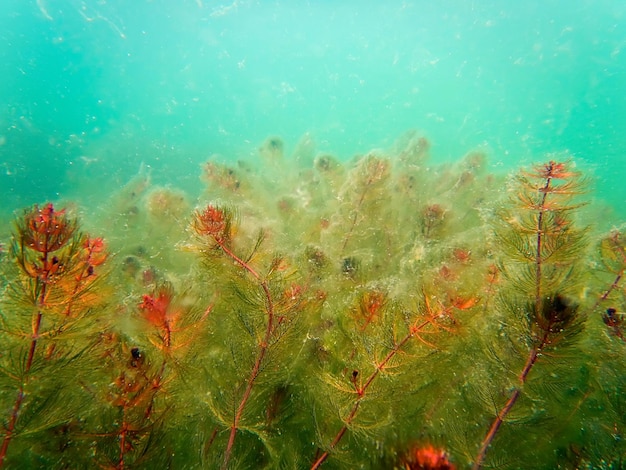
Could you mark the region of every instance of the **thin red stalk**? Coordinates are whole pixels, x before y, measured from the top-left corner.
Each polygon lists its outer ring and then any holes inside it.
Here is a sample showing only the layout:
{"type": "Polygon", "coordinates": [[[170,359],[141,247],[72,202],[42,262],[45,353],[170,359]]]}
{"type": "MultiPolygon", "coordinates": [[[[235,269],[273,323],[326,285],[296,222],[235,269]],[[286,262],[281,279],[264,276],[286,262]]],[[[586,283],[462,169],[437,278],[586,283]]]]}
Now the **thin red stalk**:
{"type": "Polygon", "coordinates": [[[242,397],[235,414],[231,425],[229,438],[225,452],[222,468],[226,469],[230,460],[238,428],[246,405],[251,395],[251,391],[260,372],[263,361],[267,352],[274,328],[274,307],[272,298],[267,281],[261,279],[260,275],[247,263],[234,254],[224,243],[217,239],[216,241],[224,252],[243,268],[259,281],[264,293],[266,300],[266,311],[268,316],[267,325],[264,338],[259,347],[259,351],[242,397]]]}
{"type": "Polygon", "coordinates": [[[124,405],[123,412],[122,425],[119,436],[119,440],[120,444],[119,448],[120,450],[118,464],[115,470],[123,470],[125,466],[126,443],[126,439],[128,428],[128,424],[126,420],[126,405],[124,405]]]}
{"type": "Polygon", "coordinates": [[[354,405],[346,418],[342,427],[333,439],[329,447],[311,466],[311,470],[317,470],[326,460],[330,456],[330,451],[334,449],[342,439],[348,428],[356,416],[361,402],[366,392],[380,372],[384,369],[386,365],[404,346],[407,342],[431,322],[429,319],[420,324],[412,326],[408,334],[390,350],[383,360],[379,363],[374,371],[361,387],[356,387],[357,398],[354,405]]]}
{"type": "Polygon", "coordinates": [[[549,175],[545,184],[542,190],[543,194],[539,211],[537,222],[537,232],[536,255],[535,263],[536,265],[536,281],[535,304],[535,316],[538,317],[541,306],[541,299],[542,291],[541,293],[542,259],[543,225],[543,218],[547,196],[551,181],[551,177],[549,175]]]}
{"type": "Polygon", "coordinates": [[[216,241],[222,250],[237,263],[256,278],[256,279],[260,281],[261,277],[248,263],[244,261],[236,255],[222,242],[216,240],[216,241]]]}
{"type": "MultiPolygon", "coordinates": [[[[347,245],[351,237],[357,222],[358,216],[358,211],[362,205],[366,195],[370,188],[379,175],[375,173],[369,176],[362,192],[358,203],[355,210],[354,215],[352,219],[350,228],[346,234],[345,238],[343,243],[341,252],[344,253],[347,245]]],[[[377,168],[371,171],[377,172],[381,170],[381,168],[377,168]]],[[[377,165],[380,165],[381,163],[377,161],[377,165]]],[[[367,171],[370,168],[366,168],[367,171]]]]}
{"type": "Polygon", "coordinates": [[[37,341],[38,340],[42,317],[42,313],[38,312],[34,325],[32,338],[27,359],[25,367],[25,374],[28,374],[32,366],[34,358],[37,341]]]}
{"type": "Polygon", "coordinates": [[[543,347],[547,344],[549,332],[550,331],[546,330],[542,339],[538,347],[534,347],[530,352],[525,365],[522,371],[519,376],[519,380],[520,384],[524,384],[530,371],[536,362],[539,354],[543,347]]]}
{"type": "Polygon", "coordinates": [[[479,470],[482,466],[488,450],[500,427],[515,404],[521,393],[522,387],[525,383],[529,373],[536,362],[540,352],[548,342],[549,330],[546,330],[538,346],[532,348],[522,371],[518,377],[520,386],[514,390],[509,399],[500,411],[494,420],[487,434],[483,440],[480,449],[473,466],[473,470],[479,470]]]}
{"type": "Polygon", "coordinates": [[[366,186],[362,193],[359,201],[356,207],[354,215],[352,219],[350,228],[346,234],[342,248],[341,252],[344,253],[349,240],[352,234],[355,227],[358,216],[358,210],[361,206],[364,200],[367,191],[372,181],[371,177],[367,182],[366,186]]]}
{"type": "MultiPolygon", "coordinates": [[[[593,310],[598,307],[601,302],[605,301],[612,292],[617,289],[626,269],[626,253],[623,247],[619,243],[619,234],[616,234],[615,237],[616,249],[621,256],[622,260],[622,267],[617,274],[615,279],[611,285],[606,291],[598,300],[594,306],[593,310]]],[[[613,241],[613,238],[610,239],[613,241]]]]}
{"type": "Polygon", "coordinates": [[[3,466],[7,451],[14,432],[17,421],[18,416],[24,397],[24,387],[20,385],[17,397],[12,410],[10,419],[2,445],[0,449],[0,467],[3,466]]]}
{"type": "MultiPolygon", "coordinates": [[[[164,324],[163,326],[164,334],[163,341],[163,345],[165,349],[167,354],[169,354],[171,349],[171,335],[172,331],[170,323],[168,319],[166,319],[164,324]]],[[[163,368],[165,364],[164,362],[163,366],[163,368]]]]}
{"type": "MultiPolygon", "coordinates": [[[[550,329],[550,324],[548,328],[544,329],[544,334],[539,344],[531,349],[524,367],[518,378],[521,385],[514,390],[509,399],[497,415],[483,441],[473,466],[473,470],[478,470],[482,467],[486,454],[500,427],[520,396],[522,388],[530,371],[536,362],[538,355],[547,342],[550,329]]],[[[537,228],[536,255],[535,259],[536,269],[536,287],[535,292],[534,315],[536,319],[540,318],[542,303],[542,293],[541,289],[542,271],[542,254],[541,254],[543,238],[543,218],[547,196],[549,190],[552,177],[547,175],[547,180],[542,190],[543,194],[539,208],[539,212],[537,220],[537,228]]]]}
{"type": "Polygon", "coordinates": [[[621,270],[619,274],[616,277],[613,283],[612,284],[602,296],[599,301],[603,301],[607,299],[611,292],[617,288],[618,287],[624,272],[624,270],[621,270]]]}
{"type": "MultiPolygon", "coordinates": [[[[39,310],[36,317],[33,322],[31,342],[24,370],[24,377],[22,382],[19,387],[17,397],[12,410],[10,418],[2,444],[0,448],[0,468],[4,465],[5,460],[9,445],[14,435],[19,415],[25,396],[25,386],[28,381],[28,376],[33,364],[43,313],[39,310]]],[[[47,285],[49,273],[45,272],[41,280],[43,284],[41,290],[38,301],[40,309],[44,306],[47,293],[47,285]]],[[[46,248],[42,257],[42,265],[47,267],[48,251],[48,236],[46,236],[45,243],[46,248]]]]}
{"type": "Polygon", "coordinates": [[[520,388],[516,388],[507,402],[500,412],[498,414],[496,418],[493,422],[486,436],[483,441],[479,452],[475,460],[473,468],[474,470],[478,470],[481,468],[488,449],[500,427],[506,417],[516,402],[521,392],[520,388]]]}
{"type": "Polygon", "coordinates": [[[361,397],[359,397],[347,418],[346,418],[344,426],[340,430],[334,438],[330,445],[329,450],[325,451],[314,463],[311,467],[311,470],[317,470],[325,462],[329,455],[330,450],[334,449],[341,440],[348,429],[348,425],[352,422],[356,415],[361,401],[361,397]]]}
{"type": "Polygon", "coordinates": [[[218,428],[216,427],[215,427],[211,434],[211,435],[207,441],[207,442],[204,447],[204,450],[205,454],[206,454],[212,445],[214,441],[217,436],[218,432],[218,428]]]}
{"type": "Polygon", "coordinates": [[[155,397],[161,388],[163,384],[164,380],[164,375],[167,364],[167,361],[164,359],[158,372],[155,379],[148,376],[144,373],[142,374],[147,383],[150,384],[151,394],[149,404],[146,408],[144,415],[144,419],[149,419],[152,413],[155,397]]]}

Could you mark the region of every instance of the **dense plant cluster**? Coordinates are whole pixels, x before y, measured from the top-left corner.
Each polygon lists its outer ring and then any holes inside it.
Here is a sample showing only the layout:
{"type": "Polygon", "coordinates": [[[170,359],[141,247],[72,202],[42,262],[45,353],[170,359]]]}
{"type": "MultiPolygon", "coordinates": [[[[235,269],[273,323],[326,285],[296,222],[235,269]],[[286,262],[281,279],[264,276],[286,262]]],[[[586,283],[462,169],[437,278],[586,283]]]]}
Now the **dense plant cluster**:
{"type": "Polygon", "coordinates": [[[1,245],[0,407],[2,414],[0,465],[9,468],[393,468],[411,469],[498,468],[619,468],[626,448],[621,438],[626,419],[621,393],[626,383],[624,328],[626,245],[622,232],[598,233],[585,206],[589,185],[571,161],[549,160],[508,177],[488,173],[483,155],[473,152],[454,165],[432,165],[428,160],[429,142],[412,132],[387,151],[373,151],[344,164],[329,155],[313,155],[310,145],[300,145],[289,159],[279,138],[269,139],[260,150],[261,161],[227,165],[212,157],[202,168],[206,189],[194,210],[180,190],[152,186],[147,175],[139,175],[109,201],[95,224],[98,236],[86,235],[75,214],[52,203],[33,206],[16,217],[12,239],[1,245]]]}

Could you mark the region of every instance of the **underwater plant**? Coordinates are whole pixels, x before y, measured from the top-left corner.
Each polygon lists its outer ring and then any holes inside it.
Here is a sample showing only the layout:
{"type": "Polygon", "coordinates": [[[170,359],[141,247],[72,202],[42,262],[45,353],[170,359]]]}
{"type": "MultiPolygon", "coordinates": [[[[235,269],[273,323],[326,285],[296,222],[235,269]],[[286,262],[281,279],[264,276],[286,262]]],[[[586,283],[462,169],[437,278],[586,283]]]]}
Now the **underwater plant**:
{"type": "Polygon", "coordinates": [[[228,437],[223,454],[222,468],[228,468],[237,438],[245,423],[245,430],[256,434],[264,442],[262,422],[255,424],[248,409],[256,395],[271,393],[271,380],[268,376],[269,369],[275,369],[277,361],[285,362],[293,359],[289,351],[290,334],[307,301],[303,286],[296,282],[295,276],[286,260],[280,256],[260,252],[264,239],[263,231],[258,233],[251,248],[234,246],[235,216],[233,211],[217,205],[209,204],[205,209],[196,212],[192,224],[193,229],[200,239],[200,249],[210,269],[222,276],[229,276],[234,284],[225,288],[238,295],[241,306],[230,306],[229,319],[224,319],[219,328],[224,328],[236,318],[243,328],[242,332],[234,331],[230,353],[240,355],[245,352],[254,358],[250,364],[248,373],[242,365],[249,361],[239,357],[235,364],[240,366],[229,378],[232,396],[225,403],[211,402],[211,408],[219,424],[228,429],[228,437]]]}
{"type": "Polygon", "coordinates": [[[580,205],[572,202],[572,198],[581,193],[581,183],[578,174],[570,170],[566,163],[551,161],[522,174],[518,179],[517,185],[518,189],[508,211],[503,214],[504,225],[497,237],[505,251],[501,270],[509,285],[506,299],[501,299],[502,308],[509,311],[512,316],[521,317],[521,330],[528,353],[524,364],[518,375],[518,385],[514,387],[508,399],[499,410],[482,442],[474,463],[474,469],[481,468],[488,451],[507,417],[518,401],[531,372],[543,356],[558,348],[562,349],[567,341],[571,341],[581,331],[582,325],[578,306],[570,296],[575,295],[577,288],[575,277],[578,273],[577,264],[580,260],[581,249],[585,247],[585,231],[576,228],[570,214],[580,205]]]}
{"type": "Polygon", "coordinates": [[[626,383],[626,286],[626,243],[620,228],[604,234],[594,225],[586,195],[591,185],[573,161],[552,159],[507,176],[489,173],[483,154],[473,151],[457,163],[436,165],[428,161],[430,143],[413,131],[388,150],[375,150],[346,162],[327,154],[315,156],[314,142],[308,135],[289,157],[281,139],[271,138],[261,148],[259,161],[223,164],[213,155],[201,171],[206,191],[193,211],[188,202],[193,198],[176,188],[153,187],[145,174],[133,179],[98,213],[88,212],[107,240],[86,235],[75,217],[51,203],[34,206],[16,218],[12,239],[0,244],[0,401],[4,415],[0,432],[0,466],[15,468],[392,468],[415,469],[504,468],[621,468],[625,453],[626,412],[621,395],[626,383]]]}
{"type": "Polygon", "coordinates": [[[16,220],[10,255],[12,271],[3,292],[2,329],[3,350],[1,371],[2,375],[3,401],[7,400],[8,390],[14,389],[13,405],[2,407],[10,410],[4,419],[0,452],[0,466],[4,465],[9,453],[11,443],[23,436],[27,439],[32,433],[30,427],[50,428],[65,423],[72,415],[72,409],[56,401],[57,393],[49,393],[56,389],[68,389],[74,364],[90,347],[89,315],[102,301],[95,290],[98,269],[108,258],[102,238],[91,238],[80,231],[76,219],[49,203],[41,207],[35,205],[16,220]]]}
{"type": "Polygon", "coordinates": [[[144,333],[143,338],[133,338],[114,325],[100,334],[98,343],[93,349],[98,353],[102,364],[88,389],[94,404],[90,413],[83,416],[82,438],[89,441],[93,460],[103,467],[120,469],[137,467],[145,463],[153,464],[157,461],[167,465],[175,465],[176,444],[164,436],[175,431],[167,419],[176,412],[178,404],[170,397],[177,396],[180,401],[189,369],[193,367],[193,361],[189,356],[196,353],[194,341],[212,309],[211,304],[202,312],[180,299],[172,285],[166,282],[159,282],[153,286],[150,293],[144,294],[136,308],[134,319],[137,327],[144,333]],[[163,447],[170,449],[165,455],[161,455],[163,447]]]}
{"type": "MultiPolygon", "coordinates": [[[[341,419],[343,424],[312,465],[311,469],[318,469],[336,448],[349,429],[357,429],[357,418],[361,410],[367,403],[373,393],[385,394],[381,391],[373,392],[379,382],[378,378],[387,375],[386,388],[398,391],[398,384],[393,384],[390,374],[397,375],[400,364],[398,355],[413,356],[422,360],[412,343],[416,342],[428,347],[432,346],[431,339],[424,339],[442,331],[450,331],[456,321],[456,311],[472,307],[473,303],[446,306],[441,303],[431,307],[431,301],[428,295],[424,293],[422,310],[415,313],[391,308],[386,305],[385,293],[364,291],[358,300],[356,329],[359,334],[350,336],[355,349],[350,355],[349,364],[355,367],[348,373],[350,386],[333,376],[327,379],[333,387],[344,393],[347,397],[343,399],[345,411],[341,419]]],[[[403,393],[409,393],[410,389],[404,388],[403,393]]]]}

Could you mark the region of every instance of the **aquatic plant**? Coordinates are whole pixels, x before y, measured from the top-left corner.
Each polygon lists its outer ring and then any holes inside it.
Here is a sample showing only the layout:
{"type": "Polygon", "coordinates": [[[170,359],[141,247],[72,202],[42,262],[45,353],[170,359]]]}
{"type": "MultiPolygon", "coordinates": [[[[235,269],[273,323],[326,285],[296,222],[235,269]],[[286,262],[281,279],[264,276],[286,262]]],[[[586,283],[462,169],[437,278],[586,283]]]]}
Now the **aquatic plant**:
{"type": "Polygon", "coordinates": [[[519,176],[517,185],[518,189],[508,211],[503,212],[505,226],[497,236],[504,249],[502,272],[510,285],[506,291],[506,298],[501,298],[502,308],[519,321],[521,316],[520,333],[528,350],[525,362],[518,376],[518,385],[514,387],[507,401],[499,410],[482,442],[474,463],[474,469],[481,468],[488,450],[505,420],[518,401],[531,372],[542,356],[557,348],[562,349],[565,343],[581,331],[581,321],[576,302],[567,296],[576,295],[577,287],[575,277],[584,245],[584,232],[575,228],[570,213],[580,206],[571,202],[572,198],[580,193],[579,175],[569,169],[566,163],[551,161],[519,176]]]}
{"type": "MultiPolygon", "coordinates": [[[[341,379],[332,376],[327,378],[331,386],[345,395],[341,420],[343,424],[312,465],[311,469],[318,469],[336,448],[348,430],[358,430],[357,420],[361,410],[368,402],[372,393],[385,394],[378,385],[380,375],[387,378],[387,392],[391,394],[393,389],[396,392],[411,393],[411,388],[392,383],[391,373],[397,376],[401,361],[397,358],[401,355],[413,356],[419,360],[423,361],[412,343],[417,342],[428,347],[434,347],[430,341],[425,339],[436,333],[450,330],[456,321],[456,311],[473,307],[473,302],[447,306],[441,303],[433,307],[428,295],[424,293],[422,311],[416,313],[407,311],[389,312],[386,304],[385,293],[364,291],[358,301],[356,330],[361,334],[349,332],[354,349],[349,355],[348,365],[355,367],[350,371],[347,366],[341,375],[348,375],[350,386],[341,379]],[[378,386],[379,390],[372,392],[378,386]],[[365,334],[366,328],[369,334],[365,334]]],[[[377,414],[385,416],[386,412],[378,405],[377,414]]],[[[410,367],[407,363],[404,367],[410,367]]]]}
{"type": "Polygon", "coordinates": [[[2,331],[3,350],[1,371],[2,375],[3,401],[7,399],[12,388],[14,397],[13,404],[1,408],[10,410],[4,420],[0,453],[0,467],[9,456],[10,445],[14,440],[32,433],[28,428],[41,426],[47,428],[65,424],[72,415],[72,407],[58,403],[58,389],[66,390],[69,398],[70,379],[74,364],[90,347],[89,313],[101,302],[95,290],[97,271],[107,258],[102,238],[91,238],[80,231],[76,219],[49,203],[41,207],[35,205],[16,220],[10,255],[13,265],[3,292],[2,331]]]}
{"type": "Polygon", "coordinates": [[[98,215],[107,241],[86,235],[75,217],[49,203],[28,209],[16,220],[9,250],[0,247],[1,314],[0,399],[4,410],[0,466],[62,468],[403,468],[407,469],[500,468],[618,468],[623,460],[625,415],[620,393],[625,385],[626,244],[621,230],[598,233],[585,200],[590,185],[573,161],[552,159],[507,176],[489,173],[484,155],[473,152],[455,164],[435,165],[428,161],[429,143],[420,133],[409,133],[388,151],[374,150],[347,163],[325,154],[314,157],[313,141],[307,136],[290,158],[281,139],[271,138],[261,148],[259,161],[225,165],[212,156],[202,170],[206,189],[196,210],[187,209],[190,196],[174,188],[152,188],[145,173],[130,181],[98,215]]]}
{"type": "MultiPolygon", "coordinates": [[[[231,396],[227,399],[211,400],[210,407],[219,425],[228,429],[228,438],[223,454],[222,468],[228,468],[237,437],[245,423],[246,432],[255,434],[264,442],[263,419],[255,423],[249,408],[254,398],[272,393],[272,389],[280,384],[286,377],[274,377],[278,380],[274,386],[269,371],[278,367],[279,360],[285,368],[293,358],[289,351],[290,333],[307,303],[305,287],[297,283],[296,278],[288,262],[280,256],[261,252],[265,236],[261,230],[250,247],[235,246],[235,216],[233,210],[209,203],[205,209],[196,212],[192,224],[193,229],[200,239],[200,249],[210,269],[219,276],[230,278],[231,285],[227,285],[223,288],[237,295],[239,302],[231,301],[227,318],[221,318],[219,329],[229,328],[235,319],[241,326],[240,331],[232,330],[232,336],[228,339],[230,352],[235,358],[234,367],[228,378],[230,384],[216,391],[215,396],[226,392],[231,396]],[[255,358],[249,363],[249,372],[245,366],[249,361],[246,356],[255,358]]],[[[212,381],[216,381],[211,371],[212,381]]]]}

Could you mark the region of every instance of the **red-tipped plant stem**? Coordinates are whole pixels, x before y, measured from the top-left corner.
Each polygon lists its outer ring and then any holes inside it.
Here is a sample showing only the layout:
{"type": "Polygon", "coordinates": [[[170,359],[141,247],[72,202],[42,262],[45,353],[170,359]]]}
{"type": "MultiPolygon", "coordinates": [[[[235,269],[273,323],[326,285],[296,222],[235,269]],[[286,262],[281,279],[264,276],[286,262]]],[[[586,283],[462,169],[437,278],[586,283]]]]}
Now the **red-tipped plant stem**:
{"type": "Polygon", "coordinates": [[[240,421],[254,385],[259,374],[270,343],[271,337],[274,330],[274,304],[267,280],[262,278],[254,268],[248,263],[240,258],[227,247],[223,239],[219,237],[213,237],[216,242],[225,254],[253,276],[259,283],[264,293],[266,305],[267,320],[267,324],[264,337],[260,344],[257,356],[251,372],[248,378],[244,392],[235,412],[230,429],[229,437],[224,456],[222,468],[226,469],[230,460],[236,436],[240,421]]]}
{"type": "MultiPolygon", "coordinates": [[[[543,336],[530,351],[523,369],[518,377],[519,385],[513,392],[503,407],[498,413],[482,443],[473,466],[473,470],[479,470],[482,466],[488,450],[500,427],[517,401],[529,374],[543,348],[549,343],[549,337],[552,327],[552,319],[547,326],[542,324],[543,336]]],[[[535,283],[534,318],[539,320],[543,304],[542,295],[542,267],[543,263],[542,252],[543,246],[544,224],[543,220],[545,211],[549,210],[546,205],[547,197],[551,190],[551,184],[553,177],[557,177],[562,168],[560,164],[551,162],[544,167],[546,183],[538,190],[542,193],[541,201],[537,206],[538,213],[536,230],[535,283]]]]}
{"type": "Polygon", "coordinates": [[[331,451],[337,446],[351,425],[357,414],[361,403],[365,396],[367,391],[374,381],[394,356],[399,353],[409,340],[415,337],[419,338],[419,334],[430,324],[435,324],[435,317],[430,310],[427,302],[427,310],[429,310],[429,318],[420,322],[419,319],[409,328],[409,332],[398,342],[395,343],[393,347],[382,360],[376,366],[376,368],[362,385],[357,385],[357,379],[358,371],[354,371],[351,380],[354,386],[356,398],[353,406],[344,420],[344,424],[332,440],[327,450],[317,458],[310,468],[313,470],[319,469],[329,456],[331,451]]]}
{"type": "Polygon", "coordinates": [[[539,208],[537,222],[536,256],[535,261],[536,271],[535,276],[535,303],[534,301],[535,318],[538,318],[540,313],[542,302],[542,254],[543,234],[544,226],[543,222],[544,212],[546,209],[546,202],[553,176],[547,175],[545,184],[541,190],[542,194],[541,201],[539,208]]]}
{"type": "MultiPolygon", "coordinates": [[[[115,435],[119,444],[118,458],[113,468],[117,470],[123,470],[126,466],[129,452],[133,450],[132,437],[144,433],[150,429],[152,425],[150,421],[156,396],[164,385],[164,377],[167,361],[163,360],[158,372],[154,374],[148,374],[144,368],[143,355],[136,347],[131,352],[131,360],[127,363],[133,369],[138,369],[137,373],[131,381],[124,370],[118,377],[116,382],[120,390],[120,394],[115,404],[121,408],[121,422],[119,429],[110,434],[101,434],[105,436],[115,435]],[[142,412],[141,418],[133,424],[131,412],[136,409],[142,412]]],[[[164,349],[168,354],[170,345],[165,343],[163,338],[164,349]]]]}
{"type": "Polygon", "coordinates": [[[118,461],[116,466],[116,470],[123,470],[125,466],[125,456],[127,452],[127,436],[129,428],[129,424],[127,420],[127,408],[128,407],[124,406],[122,412],[122,422],[120,431],[118,435],[119,437],[119,454],[118,461]]]}
{"type": "Polygon", "coordinates": [[[57,277],[63,275],[63,268],[68,259],[58,259],[53,253],[66,247],[68,242],[75,236],[76,223],[66,217],[65,210],[57,211],[50,202],[42,208],[36,206],[21,219],[16,222],[16,261],[25,276],[30,278],[30,282],[34,282],[37,295],[35,300],[36,310],[32,317],[31,328],[30,344],[25,362],[20,372],[21,381],[18,387],[18,393],[5,428],[3,441],[0,447],[0,468],[4,465],[10,443],[15,435],[20,413],[24,403],[26,392],[41,332],[43,313],[47,305],[49,290],[48,286],[58,281],[57,277]]]}

